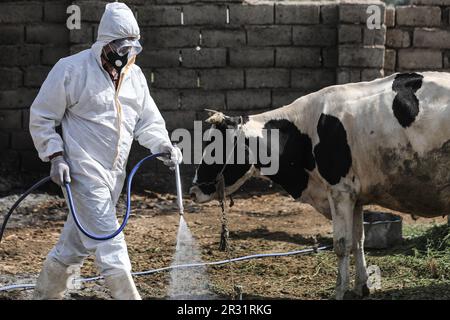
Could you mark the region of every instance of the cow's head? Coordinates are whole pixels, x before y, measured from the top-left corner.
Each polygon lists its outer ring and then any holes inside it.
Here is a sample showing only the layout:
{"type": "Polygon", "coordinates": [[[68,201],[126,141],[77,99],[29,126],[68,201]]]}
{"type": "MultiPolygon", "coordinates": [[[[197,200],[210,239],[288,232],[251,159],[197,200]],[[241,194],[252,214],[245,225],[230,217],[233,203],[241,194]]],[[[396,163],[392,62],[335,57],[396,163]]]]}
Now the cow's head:
{"type": "MultiPolygon", "coordinates": [[[[225,196],[234,192],[249,178],[254,174],[254,166],[248,163],[248,147],[237,144],[246,143],[244,139],[237,139],[238,135],[244,133],[241,129],[244,121],[242,117],[233,117],[227,116],[220,112],[209,110],[211,116],[205,121],[211,124],[211,128],[219,130],[223,138],[223,149],[220,156],[222,160],[215,163],[206,163],[204,155],[200,164],[197,168],[192,187],[190,189],[191,198],[197,202],[206,202],[218,198],[217,186],[219,175],[223,175],[225,186],[225,196]],[[244,164],[237,164],[236,158],[237,154],[236,149],[240,147],[245,149],[245,158],[246,160],[244,164]],[[232,153],[227,146],[232,146],[234,152],[232,153]],[[234,154],[234,159],[229,158],[231,153],[234,154]],[[226,134],[226,129],[233,134],[226,134]]],[[[214,143],[211,140],[207,145],[214,143]]]]}

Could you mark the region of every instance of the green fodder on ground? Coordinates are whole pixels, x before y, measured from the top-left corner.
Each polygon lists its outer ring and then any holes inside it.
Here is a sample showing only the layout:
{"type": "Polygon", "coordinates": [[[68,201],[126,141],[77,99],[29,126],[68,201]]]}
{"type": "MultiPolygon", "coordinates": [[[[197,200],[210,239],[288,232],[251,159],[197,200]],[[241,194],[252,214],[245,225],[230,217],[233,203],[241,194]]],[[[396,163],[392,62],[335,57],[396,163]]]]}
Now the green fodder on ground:
{"type": "MultiPolygon", "coordinates": [[[[374,265],[379,267],[381,272],[381,289],[373,291],[369,299],[385,299],[389,300],[406,299],[450,299],[450,233],[448,224],[414,224],[405,226],[403,231],[404,241],[394,248],[387,250],[366,250],[367,266],[374,265]]],[[[234,277],[239,284],[243,284],[248,294],[246,298],[258,297],[275,298],[334,299],[334,289],[337,273],[337,260],[335,254],[331,251],[327,251],[313,255],[255,261],[239,265],[235,265],[233,269],[234,277]]],[[[225,295],[230,294],[230,281],[221,281],[213,276],[216,281],[216,290],[225,295]],[[226,288],[220,288],[222,283],[226,288]]],[[[355,274],[354,259],[351,259],[351,275],[353,280],[355,274]]]]}
{"type": "MultiPolygon", "coordinates": [[[[381,289],[373,291],[369,299],[385,299],[389,300],[406,299],[450,299],[450,236],[448,224],[409,224],[405,225],[403,233],[404,240],[400,245],[388,250],[366,250],[367,266],[374,265],[379,267],[381,272],[381,289]]],[[[231,296],[233,284],[241,285],[244,289],[244,299],[260,298],[279,299],[333,299],[337,273],[337,260],[333,251],[325,251],[318,254],[300,256],[255,260],[233,265],[233,267],[217,267],[209,270],[215,291],[222,296],[231,296]]],[[[355,275],[354,258],[351,262],[351,275],[353,280],[355,275]]],[[[331,243],[331,238],[322,238],[322,243],[331,243]]],[[[234,244],[238,245],[240,240],[234,239],[234,244]]]]}
{"type": "Polygon", "coordinates": [[[450,299],[450,237],[449,226],[446,224],[419,224],[415,225],[406,225],[403,233],[405,238],[402,244],[388,251],[372,251],[367,253],[368,264],[375,264],[381,269],[382,283],[382,289],[374,294],[371,298],[392,299],[450,299]]]}

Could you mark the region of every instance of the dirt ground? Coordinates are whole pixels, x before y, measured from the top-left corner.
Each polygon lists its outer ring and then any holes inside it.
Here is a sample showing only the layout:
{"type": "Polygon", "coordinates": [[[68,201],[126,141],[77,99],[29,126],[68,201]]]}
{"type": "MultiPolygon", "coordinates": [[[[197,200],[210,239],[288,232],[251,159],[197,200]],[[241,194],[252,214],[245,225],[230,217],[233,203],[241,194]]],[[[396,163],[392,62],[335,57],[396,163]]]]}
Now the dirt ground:
{"type": "MultiPolygon", "coordinates": [[[[251,192],[236,197],[234,206],[229,209],[228,216],[230,233],[231,257],[260,253],[289,251],[312,246],[316,243],[332,244],[331,223],[310,206],[296,202],[282,193],[278,192],[263,195],[251,192]]],[[[336,274],[336,260],[332,252],[323,252],[316,254],[254,260],[207,268],[211,289],[218,297],[227,298],[233,297],[235,285],[242,286],[244,299],[333,299],[336,274]]],[[[29,283],[34,281],[48,252],[57,240],[66,215],[66,207],[62,198],[45,194],[31,196],[13,216],[0,246],[0,286],[16,283],[29,283]]],[[[174,252],[179,221],[174,195],[146,192],[132,197],[133,212],[125,233],[134,272],[170,266],[174,252]]],[[[382,276],[382,289],[370,297],[376,299],[417,299],[417,291],[422,292],[420,298],[450,298],[450,284],[448,274],[444,272],[438,278],[415,273],[408,269],[408,262],[398,262],[387,260],[391,252],[376,251],[367,253],[368,264],[380,265],[382,276]],[[407,278],[413,273],[412,280],[407,278]]],[[[185,200],[186,221],[200,247],[203,261],[225,260],[229,255],[218,250],[220,230],[220,211],[217,202],[198,204],[185,200]]],[[[151,275],[135,277],[137,287],[144,299],[166,299],[170,274],[163,272],[151,275]]],[[[101,281],[84,284],[80,290],[70,290],[67,299],[104,299],[110,296],[101,281]]],[[[403,215],[405,226],[442,224],[446,222],[444,218],[412,220],[410,216],[403,215]]],[[[0,292],[0,299],[30,299],[31,290],[0,292]]],[[[93,259],[89,257],[82,269],[82,276],[91,276],[97,273],[93,259]]],[[[0,198],[0,213],[4,213],[17,197],[0,198]]],[[[123,200],[117,211],[123,212],[123,200]]]]}

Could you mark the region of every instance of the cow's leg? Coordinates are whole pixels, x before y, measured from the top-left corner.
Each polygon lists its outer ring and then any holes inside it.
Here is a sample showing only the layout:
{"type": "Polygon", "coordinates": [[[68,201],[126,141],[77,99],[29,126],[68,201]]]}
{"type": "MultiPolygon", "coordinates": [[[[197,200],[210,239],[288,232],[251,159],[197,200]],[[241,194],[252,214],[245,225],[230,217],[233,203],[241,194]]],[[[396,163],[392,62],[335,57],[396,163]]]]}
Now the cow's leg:
{"type": "Polygon", "coordinates": [[[334,250],[338,258],[338,273],[336,289],[336,299],[340,300],[343,299],[349,287],[349,262],[352,245],[353,219],[353,215],[355,203],[350,193],[338,191],[339,192],[332,192],[328,195],[332,214],[333,228],[333,240],[334,250]]]}
{"type": "Polygon", "coordinates": [[[366,263],[364,253],[364,234],[363,217],[363,213],[362,206],[358,205],[354,209],[353,224],[353,254],[355,259],[356,271],[355,287],[354,290],[357,295],[363,297],[369,295],[369,290],[367,286],[367,281],[368,277],[366,269],[366,263]]]}

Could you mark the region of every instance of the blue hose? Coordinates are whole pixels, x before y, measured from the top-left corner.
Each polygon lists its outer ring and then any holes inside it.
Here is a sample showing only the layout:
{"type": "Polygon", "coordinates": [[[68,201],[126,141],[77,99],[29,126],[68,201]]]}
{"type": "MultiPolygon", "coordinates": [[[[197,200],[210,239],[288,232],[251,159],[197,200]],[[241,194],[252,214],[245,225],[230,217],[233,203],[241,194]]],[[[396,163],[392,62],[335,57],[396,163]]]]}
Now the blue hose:
{"type": "Polygon", "coordinates": [[[7,223],[10,217],[14,211],[25,198],[33,191],[42,185],[46,183],[51,180],[50,176],[49,176],[42,179],[36,183],[23,193],[19,198],[13,205],[5,216],[5,217],[3,221],[2,226],[0,230],[0,242],[1,242],[7,223]]]}
{"type": "MultiPolygon", "coordinates": [[[[159,153],[155,154],[152,154],[145,157],[136,164],[131,171],[127,179],[127,191],[126,212],[121,225],[116,231],[108,235],[102,236],[90,233],[85,227],[81,225],[74,206],[72,196],[70,185],[69,183],[65,183],[65,188],[67,192],[68,204],[72,215],[77,226],[82,233],[88,237],[95,240],[108,240],[116,236],[123,231],[128,221],[131,211],[131,186],[134,175],[140,167],[145,161],[159,157],[168,156],[164,153],[159,153]]],[[[25,192],[13,205],[6,215],[0,230],[0,242],[1,242],[8,220],[14,211],[23,200],[33,191],[52,179],[49,177],[45,177],[36,183],[25,192]]]]}

